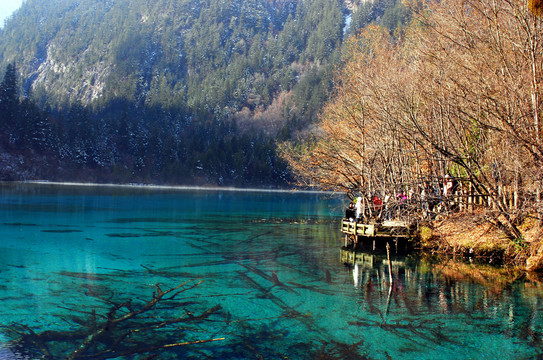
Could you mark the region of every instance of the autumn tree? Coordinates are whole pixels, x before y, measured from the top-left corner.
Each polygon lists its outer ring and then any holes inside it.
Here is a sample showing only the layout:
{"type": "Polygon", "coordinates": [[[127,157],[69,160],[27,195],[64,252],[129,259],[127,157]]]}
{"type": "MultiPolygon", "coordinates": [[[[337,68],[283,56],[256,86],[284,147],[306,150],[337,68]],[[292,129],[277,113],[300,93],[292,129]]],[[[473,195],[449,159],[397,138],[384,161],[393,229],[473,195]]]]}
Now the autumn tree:
{"type": "Polygon", "coordinates": [[[417,9],[419,24],[411,34],[412,52],[421,66],[417,73],[425,101],[417,108],[417,116],[410,116],[410,122],[434,149],[463,170],[469,182],[479,194],[490,197],[498,212],[490,212],[494,224],[501,228],[510,238],[519,238],[521,234],[517,227],[519,220],[537,210],[542,177],[541,167],[543,158],[541,138],[541,91],[540,87],[543,39],[541,35],[541,22],[528,11],[526,4],[507,0],[488,2],[483,0],[463,1],[452,0],[438,3],[430,2],[417,9]],[[515,205],[505,202],[499,191],[505,186],[516,189],[520,198],[515,205]]]}
{"type": "Polygon", "coordinates": [[[417,186],[424,179],[438,179],[451,172],[460,177],[467,190],[490,200],[483,204],[489,208],[487,218],[511,239],[522,238],[517,224],[525,217],[540,212],[540,190],[542,182],[543,145],[541,141],[541,78],[542,50],[541,21],[532,15],[525,4],[504,0],[489,2],[482,0],[449,0],[437,2],[414,2],[408,5],[416,17],[401,37],[391,37],[389,33],[377,27],[368,27],[346,47],[344,65],[338,76],[335,97],[324,109],[318,131],[308,145],[302,148],[286,147],[291,165],[303,179],[323,187],[358,191],[369,196],[376,191],[392,193],[397,189],[417,191],[417,186]],[[506,201],[500,191],[505,187],[516,190],[516,201],[506,201]]]}
{"type": "Polygon", "coordinates": [[[316,185],[326,188],[342,189],[362,196],[368,205],[374,194],[394,196],[399,191],[414,191],[421,177],[430,174],[423,173],[422,162],[425,157],[424,150],[414,139],[413,129],[406,128],[403,123],[396,121],[402,112],[401,104],[395,100],[394,96],[399,96],[397,82],[406,82],[405,70],[402,64],[401,51],[384,28],[373,26],[366,29],[359,37],[350,41],[346,46],[344,65],[338,79],[338,86],[333,100],[326,105],[322,114],[319,130],[315,134],[315,139],[304,147],[298,149],[293,146],[283,147],[291,165],[305,185],[316,185]]]}

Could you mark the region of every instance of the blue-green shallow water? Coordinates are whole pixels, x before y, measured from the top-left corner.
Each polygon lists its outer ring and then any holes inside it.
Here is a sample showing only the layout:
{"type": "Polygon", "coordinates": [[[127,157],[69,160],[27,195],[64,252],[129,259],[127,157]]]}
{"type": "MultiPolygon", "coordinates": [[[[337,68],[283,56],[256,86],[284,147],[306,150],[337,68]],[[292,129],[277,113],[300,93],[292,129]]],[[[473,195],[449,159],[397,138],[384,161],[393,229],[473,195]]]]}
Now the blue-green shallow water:
{"type": "Polygon", "coordinates": [[[129,188],[2,184],[0,205],[0,286],[2,338],[6,341],[15,337],[11,329],[26,325],[38,333],[47,330],[66,331],[81,328],[81,319],[90,319],[92,309],[98,314],[106,314],[114,301],[120,303],[130,298],[138,305],[152,298],[157,282],[166,290],[188,280],[198,279],[199,285],[180,294],[175,300],[183,302],[183,308],[158,308],[162,316],[177,317],[189,311],[196,316],[218,304],[223,308],[203,321],[180,325],[168,334],[167,343],[224,338],[220,341],[174,348],[161,353],[158,358],[267,359],[537,359],[542,352],[542,286],[535,280],[517,279],[507,272],[448,262],[433,265],[417,258],[394,256],[393,261],[393,286],[389,281],[388,264],[383,257],[369,255],[353,264],[345,265],[341,258],[342,236],[338,229],[343,199],[324,194],[176,190],[129,188]]]}

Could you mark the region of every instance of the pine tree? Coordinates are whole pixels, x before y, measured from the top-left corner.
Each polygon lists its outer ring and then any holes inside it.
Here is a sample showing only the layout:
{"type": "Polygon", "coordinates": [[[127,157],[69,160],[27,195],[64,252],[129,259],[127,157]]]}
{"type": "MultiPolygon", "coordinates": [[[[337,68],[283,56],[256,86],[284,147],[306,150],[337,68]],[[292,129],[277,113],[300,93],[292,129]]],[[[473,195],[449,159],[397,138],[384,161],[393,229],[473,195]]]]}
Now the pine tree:
{"type": "Polygon", "coordinates": [[[7,64],[7,68],[2,82],[0,85],[0,123],[4,130],[12,129],[15,123],[18,105],[18,93],[17,80],[16,67],[15,63],[7,64]]]}

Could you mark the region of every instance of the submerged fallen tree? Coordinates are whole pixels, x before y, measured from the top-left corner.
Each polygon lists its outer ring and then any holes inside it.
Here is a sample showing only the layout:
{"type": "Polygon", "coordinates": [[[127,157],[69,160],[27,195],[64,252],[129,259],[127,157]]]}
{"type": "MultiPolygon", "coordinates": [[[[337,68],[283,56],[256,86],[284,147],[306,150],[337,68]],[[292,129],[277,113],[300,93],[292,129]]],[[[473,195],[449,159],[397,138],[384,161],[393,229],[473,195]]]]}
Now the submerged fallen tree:
{"type": "Polygon", "coordinates": [[[90,312],[79,309],[72,309],[83,316],[71,320],[81,326],[76,329],[55,331],[49,330],[38,332],[27,325],[15,324],[0,327],[12,340],[11,345],[15,348],[21,348],[33,358],[37,356],[43,359],[108,359],[143,354],[148,354],[150,358],[157,356],[159,352],[178,347],[223,340],[225,338],[189,339],[188,333],[193,329],[180,326],[189,323],[196,324],[207,319],[221,310],[221,306],[217,305],[203,311],[198,315],[184,309],[182,316],[168,316],[172,310],[177,310],[185,304],[174,301],[178,295],[196,287],[201,283],[191,280],[164,291],[160,283],[156,285],[151,299],[137,305],[130,299],[121,303],[112,303],[107,314],[97,314],[94,309],[90,312]],[[172,342],[173,338],[182,340],[172,342]],[[159,304],[168,305],[158,308],[159,304]]]}

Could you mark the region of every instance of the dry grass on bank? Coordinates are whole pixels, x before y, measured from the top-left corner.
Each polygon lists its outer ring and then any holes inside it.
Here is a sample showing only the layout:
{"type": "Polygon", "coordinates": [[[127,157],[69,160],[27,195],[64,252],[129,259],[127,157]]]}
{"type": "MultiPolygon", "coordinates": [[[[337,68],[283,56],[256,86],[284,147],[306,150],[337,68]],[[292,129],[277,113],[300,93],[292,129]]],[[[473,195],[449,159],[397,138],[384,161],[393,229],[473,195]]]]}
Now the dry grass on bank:
{"type": "Polygon", "coordinates": [[[434,221],[430,226],[421,228],[421,247],[445,254],[468,256],[492,263],[497,261],[512,265],[520,266],[534,271],[543,270],[543,231],[534,219],[528,219],[519,227],[523,235],[523,239],[516,241],[512,241],[504,236],[502,232],[485,220],[484,213],[473,213],[467,214],[463,213],[453,215],[447,219],[434,221]]]}

